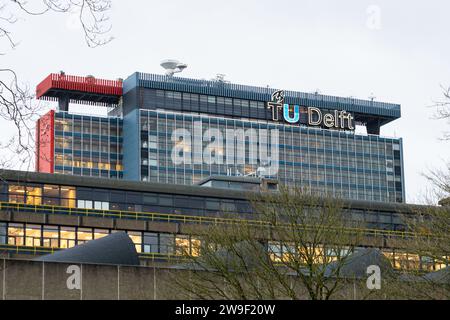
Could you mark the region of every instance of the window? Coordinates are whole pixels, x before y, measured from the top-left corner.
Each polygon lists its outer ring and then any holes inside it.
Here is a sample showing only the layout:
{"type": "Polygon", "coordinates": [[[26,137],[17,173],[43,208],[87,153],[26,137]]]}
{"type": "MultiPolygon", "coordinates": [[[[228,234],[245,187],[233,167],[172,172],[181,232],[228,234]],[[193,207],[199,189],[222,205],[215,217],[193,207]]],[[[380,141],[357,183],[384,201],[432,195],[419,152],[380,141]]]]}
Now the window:
{"type": "Polygon", "coordinates": [[[65,186],[61,186],[61,205],[67,207],[75,207],[76,191],[74,187],[65,186]]]}
{"type": "Polygon", "coordinates": [[[196,257],[200,255],[201,245],[201,240],[197,238],[193,237],[191,237],[191,255],[196,257]]]}
{"type": "Polygon", "coordinates": [[[77,206],[78,208],[87,209],[92,209],[93,207],[93,201],[89,200],[78,200],[77,202],[77,206]]]}
{"type": "Polygon", "coordinates": [[[176,250],[176,254],[179,255],[189,255],[190,253],[190,245],[189,236],[183,235],[177,235],[175,239],[176,250]]]}
{"type": "Polygon", "coordinates": [[[99,239],[104,237],[108,235],[109,233],[109,231],[105,229],[95,229],[94,232],[94,239],[99,239]]]}
{"type": "Polygon", "coordinates": [[[59,205],[60,201],[59,200],[60,195],[59,194],[59,186],[55,185],[44,185],[43,192],[44,197],[43,198],[43,204],[48,205],[59,205]]]}
{"type": "Polygon", "coordinates": [[[143,242],[143,252],[148,253],[157,253],[159,252],[158,241],[158,234],[156,233],[144,233],[143,242]]]}
{"type": "Polygon", "coordinates": [[[39,246],[41,246],[41,226],[39,225],[28,225],[27,223],[25,231],[25,245],[28,246],[34,247],[39,246]]]}
{"type": "Polygon", "coordinates": [[[160,253],[165,254],[171,254],[173,253],[174,245],[174,236],[171,234],[160,234],[160,253]]]}
{"type": "Polygon", "coordinates": [[[92,240],[93,236],[92,233],[92,229],[86,228],[78,228],[77,236],[78,244],[81,244],[87,241],[92,240]]]}
{"type": "Polygon", "coordinates": [[[7,235],[7,224],[5,223],[1,223],[0,221],[0,244],[5,244],[7,243],[6,239],[7,235]]]}
{"type": "Polygon", "coordinates": [[[59,246],[59,240],[58,242],[59,236],[59,231],[57,226],[44,226],[43,229],[43,234],[42,245],[45,247],[58,248],[59,246]]]}
{"type": "Polygon", "coordinates": [[[9,190],[8,188],[9,196],[9,202],[14,203],[24,203],[25,201],[25,187],[23,186],[13,185],[9,185],[9,190]]]}
{"type": "Polygon", "coordinates": [[[18,224],[10,223],[8,229],[8,244],[13,245],[20,246],[24,245],[24,238],[25,232],[23,224],[18,224]]]}
{"type": "Polygon", "coordinates": [[[61,227],[60,234],[60,247],[63,248],[70,248],[75,246],[76,240],[76,232],[74,227],[61,227]]]}
{"type": "Polygon", "coordinates": [[[128,235],[131,239],[135,245],[137,253],[142,251],[141,247],[142,243],[142,237],[141,232],[128,232],[128,235]]]}

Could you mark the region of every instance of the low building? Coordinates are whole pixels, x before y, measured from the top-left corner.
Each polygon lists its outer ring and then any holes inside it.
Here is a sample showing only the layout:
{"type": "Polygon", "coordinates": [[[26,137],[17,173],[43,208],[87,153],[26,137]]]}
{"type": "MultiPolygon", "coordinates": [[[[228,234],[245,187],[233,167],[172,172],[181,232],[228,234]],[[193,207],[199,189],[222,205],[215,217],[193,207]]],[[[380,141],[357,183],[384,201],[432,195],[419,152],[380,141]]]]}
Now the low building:
{"type": "MultiPolygon", "coordinates": [[[[248,200],[253,191],[238,190],[195,185],[191,186],[65,175],[4,170],[2,174],[0,206],[0,252],[7,257],[23,257],[27,258],[61,249],[72,247],[90,240],[99,238],[116,231],[126,231],[134,243],[139,254],[142,265],[170,265],[186,249],[193,254],[198,253],[194,249],[201,241],[196,232],[205,224],[221,222],[226,211],[228,219],[230,214],[240,219],[256,219],[252,207],[248,200]]],[[[407,237],[401,216],[405,214],[413,214],[424,207],[401,204],[354,200],[344,200],[342,209],[349,212],[353,218],[364,222],[365,232],[377,239],[376,243],[360,244],[380,248],[391,260],[394,266],[400,266],[399,260],[409,261],[414,268],[418,267],[433,270],[444,267],[428,260],[422,260],[418,255],[408,255],[395,247],[395,239],[407,237]]],[[[277,245],[269,242],[265,245],[277,245]]]]}

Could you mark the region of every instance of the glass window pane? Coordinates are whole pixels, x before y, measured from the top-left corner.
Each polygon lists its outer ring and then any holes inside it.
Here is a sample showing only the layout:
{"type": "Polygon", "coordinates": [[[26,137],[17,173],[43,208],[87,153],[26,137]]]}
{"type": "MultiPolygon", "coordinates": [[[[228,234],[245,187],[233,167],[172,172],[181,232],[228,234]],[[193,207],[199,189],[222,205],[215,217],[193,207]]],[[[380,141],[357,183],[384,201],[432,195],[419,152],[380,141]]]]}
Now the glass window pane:
{"type": "Polygon", "coordinates": [[[75,246],[76,234],[75,228],[73,227],[61,227],[60,234],[60,247],[63,248],[70,248],[74,246],[75,246]]]}
{"type": "Polygon", "coordinates": [[[25,245],[28,246],[41,246],[41,226],[39,225],[26,225],[25,236],[26,236],[25,241],[25,245]]]}
{"type": "Polygon", "coordinates": [[[98,239],[106,236],[109,234],[109,231],[105,229],[95,229],[94,232],[94,239],[98,239]]]}
{"type": "Polygon", "coordinates": [[[6,241],[7,235],[7,224],[5,223],[0,222],[0,244],[5,244],[8,242],[6,241]]]}
{"type": "Polygon", "coordinates": [[[42,245],[45,247],[58,248],[59,246],[59,231],[57,226],[44,226],[43,229],[43,234],[42,245]]]}
{"type": "Polygon", "coordinates": [[[8,189],[9,195],[9,202],[16,203],[24,203],[25,191],[25,187],[23,186],[13,185],[9,185],[9,191],[8,189]]]}
{"type": "Polygon", "coordinates": [[[75,187],[67,186],[61,186],[61,205],[67,207],[75,207],[76,192],[75,187]]]}
{"type": "Polygon", "coordinates": [[[77,234],[78,244],[81,244],[87,241],[92,240],[93,235],[92,234],[92,229],[86,228],[78,228],[77,234]]]}
{"type": "Polygon", "coordinates": [[[21,246],[24,245],[24,238],[25,232],[23,224],[18,224],[10,223],[8,227],[8,244],[13,245],[21,246]]]}
{"type": "Polygon", "coordinates": [[[142,241],[142,237],[141,232],[133,232],[129,231],[131,232],[127,232],[129,236],[135,245],[137,253],[142,251],[141,247],[142,241]]]}

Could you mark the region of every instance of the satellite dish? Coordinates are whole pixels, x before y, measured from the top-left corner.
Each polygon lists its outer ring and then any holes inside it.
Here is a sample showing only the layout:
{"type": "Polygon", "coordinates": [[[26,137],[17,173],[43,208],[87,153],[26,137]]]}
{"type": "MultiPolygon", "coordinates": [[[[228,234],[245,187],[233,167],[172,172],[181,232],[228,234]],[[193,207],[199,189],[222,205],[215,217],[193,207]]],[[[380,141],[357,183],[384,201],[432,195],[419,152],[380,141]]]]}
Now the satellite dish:
{"type": "Polygon", "coordinates": [[[186,67],[187,69],[187,64],[182,63],[177,60],[169,59],[165,60],[163,60],[160,64],[166,71],[166,75],[169,76],[173,76],[174,73],[178,73],[183,71],[186,67]]]}

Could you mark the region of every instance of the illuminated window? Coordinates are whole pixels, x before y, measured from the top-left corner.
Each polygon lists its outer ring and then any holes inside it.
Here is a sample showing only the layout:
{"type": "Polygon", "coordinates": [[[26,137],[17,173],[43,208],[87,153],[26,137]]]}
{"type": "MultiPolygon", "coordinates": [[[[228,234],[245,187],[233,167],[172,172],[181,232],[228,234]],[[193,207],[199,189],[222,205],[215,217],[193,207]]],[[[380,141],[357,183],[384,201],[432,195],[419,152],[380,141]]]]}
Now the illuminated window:
{"type": "Polygon", "coordinates": [[[76,201],[76,192],[75,187],[65,186],[61,186],[61,205],[67,207],[71,207],[71,208],[75,207],[76,201]]]}
{"type": "Polygon", "coordinates": [[[70,248],[75,246],[76,242],[76,235],[75,228],[73,227],[61,227],[60,234],[60,247],[63,248],[70,248]]]}
{"type": "Polygon", "coordinates": [[[435,270],[440,270],[447,267],[449,259],[448,255],[446,258],[445,256],[435,262],[435,270]]]}
{"type": "Polygon", "coordinates": [[[104,237],[108,235],[109,233],[109,231],[105,229],[95,229],[94,232],[94,239],[99,239],[104,237]]]}
{"type": "Polygon", "coordinates": [[[141,252],[142,241],[142,237],[141,232],[127,232],[129,236],[135,245],[136,249],[137,252],[141,252]]]}
{"type": "Polygon", "coordinates": [[[26,246],[37,247],[41,246],[41,226],[39,225],[28,225],[27,223],[25,231],[25,244],[26,246]]]}
{"type": "Polygon", "coordinates": [[[24,238],[25,232],[24,227],[22,224],[18,224],[10,223],[8,227],[8,244],[12,245],[16,245],[19,246],[24,245],[24,238]]]}
{"type": "Polygon", "coordinates": [[[182,235],[177,235],[175,238],[176,255],[190,255],[190,243],[189,236],[182,235]]]}
{"type": "Polygon", "coordinates": [[[59,234],[58,227],[56,226],[44,226],[43,229],[43,236],[42,245],[45,247],[58,248],[59,246],[59,234]]]}
{"type": "Polygon", "coordinates": [[[42,188],[40,187],[27,186],[26,189],[26,202],[27,204],[36,205],[41,205],[42,201],[41,202],[42,192],[42,188]]]}
{"type": "Polygon", "coordinates": [[[24,203],[25,201],[25,187],[23,186],[13,185],[9,185],[9,190],[8,188],[9,196],[9,202],[14,203],[24,203]]]}
{"type": "Polygon", "coordinates": [[[197,238],[191,237],[191,255],[196,257],[200,255],[201,245],[201,240],[197,238]]]}
{"type": "Polygon", "coordinates": [[[92,229],[84,228],[78,228],[77,236],[78,242],[78,244],[81,244],[87,241],[93,240],[92,239],[93,235],[92,234],[92,229]]]}

